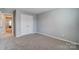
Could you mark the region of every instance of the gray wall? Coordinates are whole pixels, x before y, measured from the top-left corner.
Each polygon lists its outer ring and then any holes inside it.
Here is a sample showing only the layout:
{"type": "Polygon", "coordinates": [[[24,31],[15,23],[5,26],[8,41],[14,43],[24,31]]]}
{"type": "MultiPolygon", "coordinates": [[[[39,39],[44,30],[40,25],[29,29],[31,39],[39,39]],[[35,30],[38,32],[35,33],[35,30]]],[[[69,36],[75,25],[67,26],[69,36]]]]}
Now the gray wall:
{"type": "Polygon", "coordinates": [[[78,9],[70,9],[64,8],[66,9],[62,8],[60,9],[56,9],[46,13],[39,14],[37,18],[38,19],[37,22],[37,31],[41,33],[44,33],[54,36],[66,39],[67,40],[78,42],[79,42],[79,25],[78,27],[79,23],[79,13],[78,9]]]}
{"type": "Polygon", "coordinates": [[[21,14],[25,14],[32,15],[34,17],[33,22],[33,32],[36,32],[36,15],[33,15],[19,10],[16,10],[15,15],[15,35],[18,36],[21,34],[21,30],[20,25],[21,27],[20,23],[21,19],[20,21],[21,17],[20,18],[21,14]]]}

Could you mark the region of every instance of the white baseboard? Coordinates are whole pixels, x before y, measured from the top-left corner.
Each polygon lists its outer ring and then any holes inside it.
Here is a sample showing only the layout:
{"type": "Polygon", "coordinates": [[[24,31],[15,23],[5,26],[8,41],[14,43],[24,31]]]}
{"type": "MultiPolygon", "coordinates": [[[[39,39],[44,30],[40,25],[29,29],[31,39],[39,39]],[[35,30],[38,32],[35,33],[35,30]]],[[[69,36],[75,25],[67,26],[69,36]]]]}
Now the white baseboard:
{"type": "Polygon", "coordinates": [[[34,34],[36,33],[35,32],[31,33],[22,35],[16,35],[16,37],[20,37],[25,35],[34,34]]]}
{"type": "Polygon", "coordinates": [[[17,35],[14,37],[21,37],[23,35],[17,35]]]}
{"type": "Polygon", "coordinates": [[[40,34],[51,37],[51,38],[55,38],[59,40],[64,40],[62,41],[70,42],[72,44],[79,45],[79,43],[68,40],[58,37],[54,36],[44,33],[37,32],[39,33],[37,34],[40,34]]]}

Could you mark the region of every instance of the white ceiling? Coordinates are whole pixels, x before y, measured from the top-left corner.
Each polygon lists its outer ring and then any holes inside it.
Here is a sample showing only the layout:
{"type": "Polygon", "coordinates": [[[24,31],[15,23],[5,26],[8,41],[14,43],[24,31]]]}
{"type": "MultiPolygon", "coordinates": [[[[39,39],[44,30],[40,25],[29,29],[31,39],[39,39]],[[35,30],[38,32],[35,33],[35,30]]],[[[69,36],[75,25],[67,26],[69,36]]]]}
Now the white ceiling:
{"type": "Polygon", "coordinates": [[[35,14],[38,14],[49,11],[55,9],[53,8],[22,8],[18,9],[29,13],[35,14]]]}
{"type": "Polygon", "coordinates": [[[38,14],[49,11],[54,9],[56,8],[0,8],[0,10],[2,10],[4,12],[11,12],[17,9],[18,10],[19,10],[29,13],[34,14],[38,14]]]}

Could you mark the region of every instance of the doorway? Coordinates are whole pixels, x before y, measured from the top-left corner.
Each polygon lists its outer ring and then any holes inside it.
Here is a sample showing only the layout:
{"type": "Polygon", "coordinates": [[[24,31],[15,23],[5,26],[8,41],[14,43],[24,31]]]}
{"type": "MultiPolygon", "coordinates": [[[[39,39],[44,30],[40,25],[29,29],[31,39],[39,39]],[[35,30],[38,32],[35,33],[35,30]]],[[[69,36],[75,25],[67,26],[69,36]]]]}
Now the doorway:
{"type": "Polygon", "coordinates": [[[0,33],[3,37],[7,37],[5,38],[14,36],[13,27],[13,14],[7,13],[1,13],[0,15],[1,19],[0,17],[1,23],[0,22],[1,27],[1,29],[0,27],[1,31],[0,33]]]}
{"type": "Polygon", "coordinates": [[[12,37],[14,35],[13,28],[13,14],[4,14],[5,26],[5,33],[7,36],[12,37]]]}

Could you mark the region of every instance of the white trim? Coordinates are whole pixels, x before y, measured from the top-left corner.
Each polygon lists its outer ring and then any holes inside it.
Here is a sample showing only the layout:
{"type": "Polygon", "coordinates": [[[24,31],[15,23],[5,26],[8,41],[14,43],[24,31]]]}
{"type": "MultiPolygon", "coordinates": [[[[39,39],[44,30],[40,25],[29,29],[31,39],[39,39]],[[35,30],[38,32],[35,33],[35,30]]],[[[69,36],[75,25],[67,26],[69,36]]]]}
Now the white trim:
{"type": "Polygon", "coordinates": [[[23,35],[22,34],[20,35],[16,35],[16,37],[19,37],[31,34],[35,34],[35,32],[34,32],[32,33],[31,33],[23,35]]]}
{"type": "Polygon", "coordinates": [[[14,37],[21,37],[23,35],[17,35],[14,37]]]}
{"type": "Polygon", "coordinates": [[[79,43],[68,40],[58,37],[54,36],[44,33],[36,32],[39,34],[40,34],[51,37],[52,38],[56,38],[56,39],[64,41],[69,42],[72,44],[79,45],[79,43]]]}

